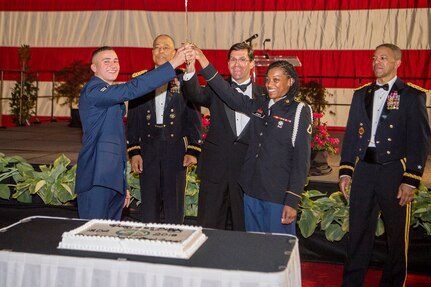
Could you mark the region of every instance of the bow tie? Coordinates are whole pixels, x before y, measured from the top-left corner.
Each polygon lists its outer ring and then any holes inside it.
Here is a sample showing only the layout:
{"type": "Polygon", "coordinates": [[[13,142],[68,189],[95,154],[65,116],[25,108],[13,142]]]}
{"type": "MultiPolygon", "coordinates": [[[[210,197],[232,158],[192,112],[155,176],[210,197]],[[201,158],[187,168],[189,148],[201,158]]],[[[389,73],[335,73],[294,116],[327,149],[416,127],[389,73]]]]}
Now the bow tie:
{"type": "Polygon", "coordinates": [[[374,87],[374,91],[376,91],[380,89],[381,88],[385,90],[386,91],[390,90],[389,89],[389,85],[387,83],[383,85],[381,85],[375,84],[374,87]]]}
{"type": "Polygon", "coordinates": [[[245,92],[247,88],[251,83],[253,81],[250,81],[246,84],[242,84],[240,85],[232,81],[231,83],[231,87],[236,88],[240,88],[241,90],[241,91],[245,92]]]}

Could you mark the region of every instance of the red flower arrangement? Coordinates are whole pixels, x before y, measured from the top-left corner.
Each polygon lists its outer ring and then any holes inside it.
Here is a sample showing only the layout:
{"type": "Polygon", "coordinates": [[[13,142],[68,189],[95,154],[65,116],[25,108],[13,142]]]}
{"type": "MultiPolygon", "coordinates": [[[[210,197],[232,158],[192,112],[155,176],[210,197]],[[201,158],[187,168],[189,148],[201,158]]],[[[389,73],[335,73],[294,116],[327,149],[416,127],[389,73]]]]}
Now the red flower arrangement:
{"type": "Polygon", "coordinates": [[[202,119],[201,117],[202,125],[202,140],[205,140],[208,132],[209,131],[210,121],[210,115],[208,114],[206,115],[202,114],[202,119]]]}
{"type": "Polygon", "coordinates": [[[326,123],[322,124],[320,122],[320,118],[322,118],[324,114],[313,113],[313,127],[311,147],[313,151],[328,151],[328,153],[332,155],[338,153],[340,149],[336,146],[339,144],[339,139],[331,137],[327,129],[326,123]]]}

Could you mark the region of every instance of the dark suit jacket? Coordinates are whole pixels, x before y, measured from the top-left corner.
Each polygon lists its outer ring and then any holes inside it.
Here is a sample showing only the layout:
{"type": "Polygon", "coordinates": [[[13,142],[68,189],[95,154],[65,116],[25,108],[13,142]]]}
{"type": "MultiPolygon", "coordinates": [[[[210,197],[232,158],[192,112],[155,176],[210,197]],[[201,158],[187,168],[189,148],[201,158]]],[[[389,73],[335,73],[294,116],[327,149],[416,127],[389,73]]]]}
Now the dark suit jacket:
{"type": "Polygon", "coordinates": [[[89,191],[94,185],[106,187],[124,194],[126,187],[125,171],[126,163],[126,146],[123,119],[125,112],[124,102],[144,95],[172,79],[176,74],[170,63],[166,63],[154,71],[137,77],[126,83],[110,85],[94,75],[81,91],[79,108],[83,129],[82,147],[78,158],[75,190],[77,194],[89,191]]]}
{"type": "Polygon", "coordinates": [[[297,208],[308,175],[311,149],[311,109],[307,106],[292,99],[283,99],[274,104],[271,108],[271,114],[268,113],[268,99],[261,98],[251,99],[235,90],[230,88],[228,83],[219,75],[211,64],[201,71],[201,73],[218,96],[229,106],[250,116],[250,144],[245,158],[239,182],[245,193],[260,199],[297,208]]]}
{"type": "Polygon", "coordinates": [[[183,158],[186,153],[198,157],[200,152],[201,128],[201,115],[199,110],[192,104],[186,100],[181,92],[183,73],[181,70],[176,70],[177,76],[176,81],[172,81],[168,84],[163,117],[164,126],[159,128],[156,124],[155,91],[152,91],[144,97],[133,100],[129,102],[127,131],[128,149],[129,157],[139,154],[144,158],[144,166],[151,165],[151,157],[155,156],[154,151],[157,141],[164,140],[171,144],[177,143],[178,149],[173,148],[167,151],[174,153],[166,158],[177,159],[172,164],[182,168],[183,158]]]}
{"type": "MultiPolygon", "coordinates": [[[[208,180],[212,182],[219,183],[224,180],[225,182],[229,179],[238,180],[240,172],[249,143],[250,139],[250,122],[238,137],[236,134],[235,111],[228,107],[221,99],[217,97],[214,90],[209,86],[202,88],[200,85],[196,74],[188,81],[184,81],[184,91],[186,96],[194,103],[208,108],[211,116],[211,122],[209,131],[203,144],[202,153],[199,160],[197,172],[201,179],[208,180]]],[[[266,98],[266,92],[264,88],[252,82],[252,98],[266,98]]],[[[227,82],[231,82],[230,78],[227,82]]]]}
{"type": "MultiPolygon", "coordinates": [[[[377,156],[377,162],[382,164],[393,161],[401,160],[406,168],[402,182],[418,187],[426,162],[430,128],[425,104],[426,96],[424,90],[419,87],[409,84],[405,84],[399,77],[392,87],[381,115],[375,137],[377,156]]],[[[371,137],[373,101],[374,94],[373,85],[368,84],[355,91],[352,101],[341,154],[340,175],[348,175],[352,176],[357,158],[363,160],[371,137]]]]}

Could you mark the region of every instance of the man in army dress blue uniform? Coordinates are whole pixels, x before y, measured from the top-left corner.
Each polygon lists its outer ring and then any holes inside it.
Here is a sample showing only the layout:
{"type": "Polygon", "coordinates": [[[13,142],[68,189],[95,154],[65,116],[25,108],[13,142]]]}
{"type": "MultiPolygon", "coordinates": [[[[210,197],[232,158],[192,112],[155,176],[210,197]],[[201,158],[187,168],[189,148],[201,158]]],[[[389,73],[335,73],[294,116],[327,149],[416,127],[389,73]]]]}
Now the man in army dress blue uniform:
{"type": "Polygon", "coordinates": [[[376,48],[372,62],[374,73],[377,79],[375,83],[366,85],[358,89],[354,93],[342,148],[340,168],[340,189],[350,202],[348,246],[343,278],[343,286],[363,286],[364,279],[368,266],[372,250],[379,211],[384,219],[388,250],[380,286],[404,286],[407,274],[407,257],[410,211],[415,189],[420,183],[426,160],[430,130],[425,102],[426,98],[425,90],[409,83],[405,83],[397,77],[397,69],[401,63],[401,50],[393,44],[382,44],[376,48]],[[348,190],[350,182],[352,183],[349,195],[348,190]]]}
{"type": "MultiPolygon", "coordinates": [[[[176,69],[177,77],[167,84],[161,86],[146,96],[129,102],[127,133],[128,147],[128,153],[131,160],[132,170],[140,174],[142,210],[142,222],[161,222],[163,213],[164,223],[182,224],[184,217],[184,205],[186,168],[197,163],[197,158],[200,152],[201,128],[201,122],[200,113],[194,106],[187,102],[181,92],[183,71],[176,69]]],[[[156,70],[175,55],[175,44],[171,37],[163,34],[156,37],[153,44],[153,60],[156,66],[156,70]]]]}

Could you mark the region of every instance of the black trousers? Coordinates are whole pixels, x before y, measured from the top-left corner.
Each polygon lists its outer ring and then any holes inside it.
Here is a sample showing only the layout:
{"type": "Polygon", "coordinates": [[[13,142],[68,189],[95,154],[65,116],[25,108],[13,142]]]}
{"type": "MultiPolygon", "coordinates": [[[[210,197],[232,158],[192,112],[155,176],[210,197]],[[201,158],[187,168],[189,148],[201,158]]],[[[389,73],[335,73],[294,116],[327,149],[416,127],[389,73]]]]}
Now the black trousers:
{"type": "Polygon", "coordinates": [[[223,182],[215,183],[201,178],[199,194],[198,217],[198,225],[208,228],[223,229],[227,229],[228,225],[228,221],[230,218],[232,230],[245,231],[244,214],[243,191],[236,180],[224,180],[223,182]]]}
{"type": "Polygon", "coordinates": [[[398,189],[401,183],[404,170],[401,161],[395,161],[384,165],[362,161],[359,161],[355,168],[350,195],[349,229],[347,249],[347,257],[344,268],[343,281],[343,286],[363,286],[364,279],[369,263],[372,251],[379,212],[381,211],[384,223],[387,240],[387,255],[380,286],[403,286],[407,275],[407,254],[410,218],[410,204],[401,207],[397,198],[398,189]]]}
{"type": "Polygon", "coordinates": [[[184,144],[182,140],[176,143],[169,143],[165,141],[156,141],[150,146],[141,147],[144,151],[143,162],[143,171],[140,177],[142,222],[153,223],[157,223],[161,222],[175,224],[182,224],[184,221],[184,202],[185,192],[186,170],[182,165],[185,152],[184,144]]]}

